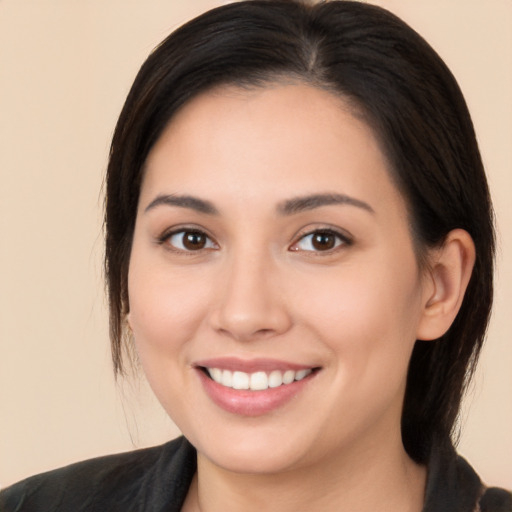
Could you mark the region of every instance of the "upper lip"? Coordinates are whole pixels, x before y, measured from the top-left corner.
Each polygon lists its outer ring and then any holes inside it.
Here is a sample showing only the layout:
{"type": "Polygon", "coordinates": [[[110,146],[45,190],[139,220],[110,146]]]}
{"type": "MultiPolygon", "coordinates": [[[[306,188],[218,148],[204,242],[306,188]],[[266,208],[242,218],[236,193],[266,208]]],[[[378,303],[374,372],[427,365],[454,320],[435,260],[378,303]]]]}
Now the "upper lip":
{"type": "Polygon", "coordinates": [[[277,370],[283,371],[292,370],[296,371],[316,368],[319,366],[308,364],[300,364],[281,360],[264,358],[258,358],[247,360],[234,357],[221,357],[197,361],[192,365],[197,368],[218,368],[223,370],[240,371],[247,373],[252,373],[260,371],[271,372],[277,370]]]}

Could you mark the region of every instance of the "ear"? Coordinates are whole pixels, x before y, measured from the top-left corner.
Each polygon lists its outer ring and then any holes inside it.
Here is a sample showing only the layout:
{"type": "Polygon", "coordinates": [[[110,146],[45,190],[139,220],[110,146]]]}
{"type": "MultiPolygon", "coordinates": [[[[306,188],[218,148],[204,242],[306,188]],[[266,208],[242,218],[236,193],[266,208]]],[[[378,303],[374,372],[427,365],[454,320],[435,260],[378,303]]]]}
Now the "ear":
{"type": "Polygon", "coordinates": [[[431,340],[439,338],[447,332],[454,320],[461,306],[468,283],[470,279],[475,260],[475,248],[472,238],[465,230],[455,229],[448,234],[442,246],[432,250],[429,256],[430,265],[425,277],[424,296],[423,302],[424,306],[417,333],[417,339],[426,340],[431,340]]]}

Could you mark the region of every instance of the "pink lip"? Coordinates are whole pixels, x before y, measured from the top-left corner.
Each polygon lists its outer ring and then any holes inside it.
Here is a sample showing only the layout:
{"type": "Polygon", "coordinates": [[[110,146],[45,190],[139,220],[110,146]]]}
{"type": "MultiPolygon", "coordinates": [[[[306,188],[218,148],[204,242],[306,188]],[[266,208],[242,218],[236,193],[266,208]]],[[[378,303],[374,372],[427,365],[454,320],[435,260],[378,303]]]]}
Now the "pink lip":
{"type": "Polygon", "coordinates": [[[263,415],[282,407],[300,393],[316,375],[316,371],[299,381],[277,387],[259,391],[243,390],[237,390],[223,386],[210,378],[202,368],[207,367],[225,369],[232,371],[240,370],[249,373],[260,371],[269,372],[275,370],[285,371],[289,369],[293,370],[308,369],[313,366],[298,365],[279,361],[262,359],[242,362],[234,357],[201,361],[194,365],[202,385],[209,398],[218,406],[229,413],[251,417],[263,415]]]}
{"type": "Polygon", "coordinates": [[[249,360],[245,360],[233,357],[224,357],[222,358],[214,358],[195,362],[193,366],[207,368],[218,368],[223,370],[238,371],[249,373],[260,371],[270,372],[276,370],[282,371],[291,370],[298,371],[304,369],[309,369],[315,366],[298,364],[272,359],[266,359],[260,358],[249,360]]]}

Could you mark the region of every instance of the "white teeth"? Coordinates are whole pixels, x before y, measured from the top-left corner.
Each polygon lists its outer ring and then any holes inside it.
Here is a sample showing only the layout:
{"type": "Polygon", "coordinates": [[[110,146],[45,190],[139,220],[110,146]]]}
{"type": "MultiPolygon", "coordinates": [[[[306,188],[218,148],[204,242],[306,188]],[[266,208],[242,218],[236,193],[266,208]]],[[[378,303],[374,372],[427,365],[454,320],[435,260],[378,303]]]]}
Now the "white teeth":
{"type": "Polygon", "coordinates": [[[218,368],[210,368],[212,369],[208,369],[208,371],[212,379],[217,382],[220,383],[222,382],[222,375],[223,371],[218,368]]]}
{"type": "Polygon", "coordinates": [[[295,373],[293,370],[289,370],[285,372],[283,376],[283,384],[289,384],[295,380],[295,373]]]}
{"type": "Polygon", "coordinates": [[[271,388],[280,387],[283,383],[283,376],[281,372],[277,370],[271,372],[268,378],[268,386],[271,388]]]}
{"type": "Polygon", "coordinates": [[[222,377],[221,384],[226,387],[232,387],[233,375],[231,371],[227,370],[223,370],[222,373],[222,377]]]}
{"type": "Polygon", "coordinates": [[[210,377],[216,382],[226,387],[238,390],[251,390],[255,391],[278,387],[282,385],[290,384],[295,381],[299,381],[303,379],[311,373],[313,369],[304,369],[296,371],[290,370],[283,372],[276,370],[267,375],[267,372],[260,371],[250,374],[245,372],[239,371],[222,370],[218,368],[207,368],[210,377]]]}
{"type": "Polygon", "coordinates": [[[235,371],[234,373],[233,371],[232,385],[233,389],[237,389],[242,390],[249,389],[250,377],[247,373],[239,371],[235,371]]]}
{"type": "Polygon", "coordinates": [[[299,381],[306,377],[310,372],[311,374],[311,370],[307,369],[303,369],[296,372],[295,376],[295,380],[299,381]]]}
{"type": "Polygon", "coordinates": [[[250,390],[263,390],[268,389],[269,385],[269,380],[265,372],[257,372],[250,375],[250,390]]]}

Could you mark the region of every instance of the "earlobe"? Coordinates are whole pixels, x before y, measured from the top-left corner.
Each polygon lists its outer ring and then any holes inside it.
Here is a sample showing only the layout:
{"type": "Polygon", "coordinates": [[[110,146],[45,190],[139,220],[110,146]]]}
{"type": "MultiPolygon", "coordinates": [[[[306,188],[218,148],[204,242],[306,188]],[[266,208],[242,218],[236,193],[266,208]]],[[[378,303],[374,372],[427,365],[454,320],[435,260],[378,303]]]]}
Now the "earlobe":
{"type": "Polygon", "coordinates": [[[423,311],[418,328],[417,339],[428,340],[436,339],[444,335],[453,322],[461,306],[471,275],[475,260],[475,248],[472,238],[465,230],[455,229],[448,234],[442,246],[433,250],[430,259],[430,268],[427,274],[428,283],[425,287],[425,293],[423,311]]]}

